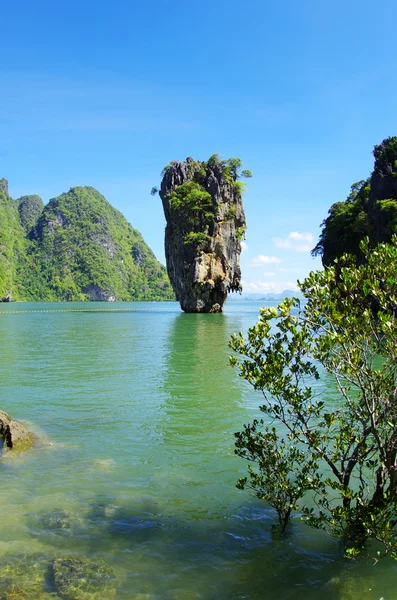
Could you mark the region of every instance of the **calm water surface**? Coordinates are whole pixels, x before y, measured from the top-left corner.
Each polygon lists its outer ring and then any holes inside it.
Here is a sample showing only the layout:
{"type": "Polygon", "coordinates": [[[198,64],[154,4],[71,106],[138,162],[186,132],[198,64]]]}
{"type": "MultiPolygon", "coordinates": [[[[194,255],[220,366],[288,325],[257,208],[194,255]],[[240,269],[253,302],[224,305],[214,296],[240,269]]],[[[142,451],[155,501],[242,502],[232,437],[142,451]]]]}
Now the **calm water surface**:
{"type": "Polygon", "coordinates": [[[52,593],[50,573],[37,565],[38,555],[44,566],[57,557],[74,555],[104,560],[116,571],[116,599],[195,599],[340,600],[396,600],[397,569],[390,559],[374,567],[371,562],[350,563],[341,558],[337,542],[309,529],[296,518],[290,535],[281,540],[273,536],[274,511],[235,487],[236,479],[246,473],[246,462],[233,455],[233,433],[258,413],[260,398],[228,365],[230,335],[255,323],[260,303],[229,302],[224,315],[184,315],[176,303],[140,303],[111,305],[131,312],[35,312],[41,310],[92,309],[103,308],[104,304],[4,304],[0,313],[1,359],[0,407],[19,419],[27,421],[42,441],[28,454],[9,456],[0,460],[0,599],[9,583],[14,564],[18,564],[18,582],[34,577],[43,578],[43,588],[52,593]]]}

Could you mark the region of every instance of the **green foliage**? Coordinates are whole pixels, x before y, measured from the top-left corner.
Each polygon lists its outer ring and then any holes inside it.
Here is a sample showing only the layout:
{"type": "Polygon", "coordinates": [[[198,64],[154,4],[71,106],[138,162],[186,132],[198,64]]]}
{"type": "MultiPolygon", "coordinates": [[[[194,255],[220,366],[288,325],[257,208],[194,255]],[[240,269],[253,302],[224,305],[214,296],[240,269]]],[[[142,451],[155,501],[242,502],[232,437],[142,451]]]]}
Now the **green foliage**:
{"type": "Polygon", "coordinates": [[[262,308],[257,324],[249,329],[247,339],[241,333],[233,336],[229,346],[238,354],[231,357],[231,364],[239,366],[241,376],[263,394],[263,420],[244,426],[243,431],[236,434],[236,453],[253,462],[248,478],[238,481],[238,487],[249,487],[276,509],[280,523],[284,529],[293,510],[301,510],[307,523],[345,541],[347,557],[356,557],[367,540],[375,540],[383,546],[377,556],[397,553],[397,406],[396,399],[397,377],[397,281],[395,275],[397,260],[397,236],[393,236],[392,245],[382,244],[370,253],[368,237],[360,246],[365,261],[359,265],[354,257],[346,255],[326,270],[313,273],[299,286],[306,300],[302,307],[297,299],[287,299],[276,308],[262,308]],[[315,383],[320,378],[334,385],[333,396],[317,397],[315,383]]]}
{"type": "Polygon", "coordinates": [[[194,180],[190,180],[174,188],[169,195],[169,199],[171,210],[178,213],[178,219],[180,230],[184,238],[184,243],[199,246],[209,239],[208,234],[209,229],[215,218],[212,196],[201,184],[194,180]]]}
{"type": "Polygon", "coordinates": [[[237,180],[238,181],[234,181],[234,187],[240,197],[246,192],[246,185],[244,182],[237,180]]]}
{"type": "MultiPolygon", "coordinates": [[[[190,157],[184,164],[184,172],[187,173],[188,180],[181,184],[173,187],[168,193],[169,208],[171,215],[173,231],[182,238],[185,245],[195,247],[196,252],[204,250],[211,238],[215,224],[219,218],[219,199],[212,196],[210,192],[214,184],[214,174],[226,196],[225,200],[231,204],[226,213],[225,220],[235,220],[237,208],[231,203],[236,200],[236,191],[240,199],[245,190],[245,184],[239,180],[242,163],[240,158],[231,158],[227,160],[222,160],[219,154],[214,154],[205,162],[195,161],[190,157]]],[[[240,227],[237,233],[238,239],[242,239],[246,228],[240,227]]],[[[165,177],[169,168],[177,165],[176,161],[172,161],[162,173],[165,177]]],[[[249,173],[245,170],[245,177],[249,173]]],[[[152,189],[157,192],[157,187],[152,189]]]]}
{"type": "Polygon", "coordinates": [[[320,255],[325,266],[330,264],[344,253],[351,253],[363,261],[363,256],[360,250],[360,242],[365,236],[369,237],[371,247],[375,247],[379,242],[390,242],[391,237],[396,230],[395,216],[397,203],[397,137],[389,137],[374,148],[375,168],[370,178],[353,185],[349,197],[343,202],[337,202],[331,206],[328,216],[322,223],[322,232],[318,243],[311,253],[315,255],[320,255]]]}
{"type": "Polygon", "coordinates": [[[33,227],[36,223],[44,207],[42,199],[36,195],[32,195],[28,196],[23,196],[17,200],[18,204],[18,209],[22,226],[27,230],[33,227]]]}
{"type": "Polygon", "coordinates": [[[219,154],[213,154],[205,164],[205,162],[199,163],[193,163],[200,165],[203,170],[202,175],[207,172],[208,169],[217,169],[221,171],[226,181],[231,183],[237,181],[241,177],[249,178],[252,177],[252,173],[247,169],[241,170],[242,166],[242,160],[239,158],[230,158],[226,160],[222,160],[219,154]]]}
{"type": "Polygon", "coordinates": [[[397,233],[397,204],[396,200],[392,199],[385,199],[376,201],[376,206],[379,212],[379,219],[382,228],[388,239],[395,233],[397,233]]]}
{"type": "Polygon", "coordinates": [[[20,222],[18,210],[18,203],[12,200],[4,190],[0,188],[0,299],[5,298],[10,292],[15,300],[19,298],[23,295],[23,279],[20,274],[27,268],[25,253],[28,243],[25,237],[25,232],[20,222]]]}
{"type": "Polygon", "coordinates": [[[395,165],[397,158],[397,137],[389,137],[384,140],[379,145],[375,146],[374,151],[374,155],[377,167],[379,171],[388,174],[390,165],[395,165]]]}
{"type": "Polygon", "coordinates": [[[208,241],[209,237],[207,234],[200,232],[190,232],[185,236],[184,243],[186,245],[202,246],[204,243],[208,241]]]}
{"type": "Polygon", "coordinates": [[[236,238],[240,241],[244,239],[245,239],[245,228],[243,227],[241,227],[236,230],[236,238]]]}
{"type": "Polygon", "coordinates": [[[140,234],[125,219],[120,212],[113,208],[99,192],[89,187],[78,187],[52,200],[41,211],[38,197],[26,197],[14,202],[4,191],[0,191],[0,299],[10,291],[14,300],[87,300],[93,286],[120,300],[148,300],[175,299],[164,266],[160,265],[140,234]],[[32,228],[34,213],[39,215],[32,228]]]}
{"type": "Polygon", "coordinates": [[[237,210],[236,205],[232,204],[231,204],[225,214],[225,220],[232,220],[236,218],[237,210]]]}
{"type": "Polygon", "coordinates": [[[322,223],[323,228],[320,236],[320,240],[312,252],[313,256],[322,255],[324,265],[330,264],[343,253],[353,254],[362,260],[362,254],[360,250],[360,242],[366,236],[372,236],[372,227],[370,219],[368,215],[368,203],[370,191],[369,179],[355,183],[351,187],[351,191],[345,202],[339,202],[332,205],[329,211],[329,216],[322,223]]]}

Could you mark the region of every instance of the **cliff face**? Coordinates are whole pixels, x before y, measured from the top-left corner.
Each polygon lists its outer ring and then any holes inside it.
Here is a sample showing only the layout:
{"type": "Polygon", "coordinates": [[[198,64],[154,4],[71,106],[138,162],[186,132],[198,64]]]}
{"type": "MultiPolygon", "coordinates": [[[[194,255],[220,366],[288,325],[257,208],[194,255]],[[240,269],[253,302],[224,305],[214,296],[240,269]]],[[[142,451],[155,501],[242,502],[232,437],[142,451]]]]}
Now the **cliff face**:
{"type": "Polygon", "coordinates": [[[177,298],[185,312],[221,312],[229,291],[241,292],[241,281],[240,263],[241,243],[246,227],[245,216],[242,203],[242,185],[238,180],[237,169],[230,168],[226,161],[220,161],[216,156],[206,162],[196,162],[190,157],[184,162],[174,161],[165,169],[160,191],[165,217],[167,222],[165,234],[165,250],[168,274],[177,298]]]}
{"type": "Polygon", "coordinates": [[[368,212],[372,226],[372,237],[371,242],[375,245],[381,242],[390,241],[391,235],[397,232],[397,137],[387,139],[374,148],[374,155],[375,159],[374,170],[370,179],[370,191],[368,203],[368,212]]]}

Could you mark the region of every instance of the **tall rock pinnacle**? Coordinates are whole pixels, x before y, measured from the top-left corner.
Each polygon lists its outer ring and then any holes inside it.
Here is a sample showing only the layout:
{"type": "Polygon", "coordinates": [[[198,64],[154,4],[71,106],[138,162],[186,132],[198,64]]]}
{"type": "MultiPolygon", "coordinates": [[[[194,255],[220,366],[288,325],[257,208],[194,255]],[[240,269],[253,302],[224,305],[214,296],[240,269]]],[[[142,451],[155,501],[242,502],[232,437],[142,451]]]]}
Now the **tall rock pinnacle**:
{"type": "Polygon", "coordinates": [[[167,224],[165,234],[165,250],[168,274],[174,290],[183,310],[187,312],[221,312],[229,291],[241,292],[241,279],[240,264],[241,242],[245,232],[246,224],[242,201],[243,183],[238,180],[240,176],[250,177],[251,173],[247,170],[240,173],[241,163],[239,159],[221,160],[215,155],[206,162],[199,162],[187,157],[185,162],[173,161],[164,169],[160,192],[167,224]]]}

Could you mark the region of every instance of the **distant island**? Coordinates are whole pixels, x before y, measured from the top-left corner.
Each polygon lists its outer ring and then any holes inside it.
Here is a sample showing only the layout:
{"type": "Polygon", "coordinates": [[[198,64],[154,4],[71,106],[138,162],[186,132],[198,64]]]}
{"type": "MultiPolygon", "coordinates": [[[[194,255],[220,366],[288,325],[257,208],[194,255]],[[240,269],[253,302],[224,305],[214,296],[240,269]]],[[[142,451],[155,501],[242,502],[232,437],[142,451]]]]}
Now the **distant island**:
{"type": "Polygon", "coordinates": [[[0,179],[0,301],[86,301],[176,300],[165,267],[159,263],[139,232],[130,225],[122,214],[112,206],[98,191],[91,187],[75,187],[53,199],[45,206],[38,195],[24,196],[14,201],[9,195],[7,179],[0,179]]]}
{"type": "Polygon", "coordinates": [[[300,291],[296,291],[287,289],[279,293],[275,293],[267,294],[264,296],[260,293],[243,293],[240,297],[235,297],[229,296],[229,300],[236,301],[271,301],[280,301],[286,298],[290,298],[295,297],[299,299],[303,299],[303,295],[300,291]]]}

